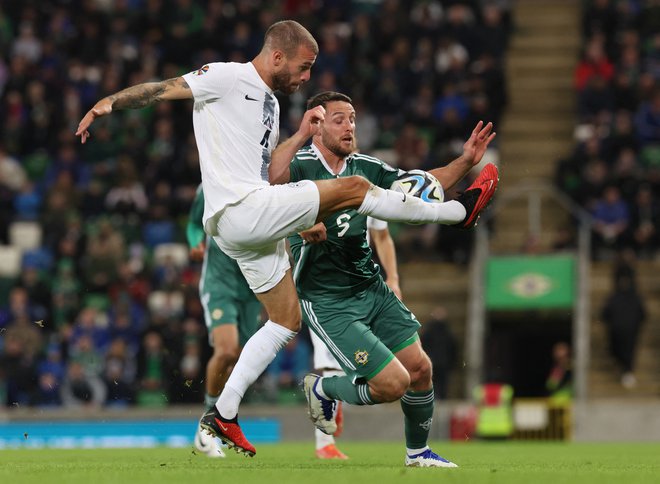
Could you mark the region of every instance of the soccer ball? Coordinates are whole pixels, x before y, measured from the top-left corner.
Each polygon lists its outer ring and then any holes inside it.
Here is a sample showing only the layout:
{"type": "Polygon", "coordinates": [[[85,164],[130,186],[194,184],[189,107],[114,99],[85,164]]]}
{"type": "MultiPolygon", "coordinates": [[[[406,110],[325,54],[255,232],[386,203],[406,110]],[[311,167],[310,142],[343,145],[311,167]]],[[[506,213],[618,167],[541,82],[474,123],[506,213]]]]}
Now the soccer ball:
{"type": "Polygon", "coordinates": [[[427,172],[419,169],[414,169],[403,173],[403,175],[399,176],[392,185],[390,189],[419,198],[426,202],[435,203],[439,203],[444,201],[444,191],[439,181],[434,176],[427,172]]]}

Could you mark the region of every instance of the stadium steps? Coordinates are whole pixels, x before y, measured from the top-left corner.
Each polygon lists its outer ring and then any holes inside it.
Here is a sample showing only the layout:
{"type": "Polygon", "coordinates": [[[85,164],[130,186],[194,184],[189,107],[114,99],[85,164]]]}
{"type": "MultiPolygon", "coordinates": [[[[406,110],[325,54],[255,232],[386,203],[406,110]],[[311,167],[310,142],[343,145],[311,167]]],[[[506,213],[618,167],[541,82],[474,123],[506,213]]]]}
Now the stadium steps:
{"type": "Polygon", "coordinates": [[[636,353],[635,374],[638,381],[636,388],[624,389],[620,383],[620,370],[610,354],[606,327],[600,320],[600,312],[612,289],[612,262],[597,262],[592,265],[591,302],[592,313],[591,330],[591,352],[589,380],[589,395],[591,399],[616,397],[639,398],[657,398],[660,394],[660,355],[657,350],[660,345],[660,327],[657,323],[660,319],[660,300],[656,297],[660,291],[660,280],[657,275],[660,271],[660,261],[644,261],[637,262],[636,268],[638,289],[645,302],[647,313],[647,318],[641,330],[636,353]]]}
{"type": "MultiPolygon", "coordinates": [[[[573,141],[572,134],[575,123],[575,96],[573,84],[573,76],[581,42],[579,29],[580,3],[569,0],[538,0],[533,2],[517,2],[514,8],[515,30],[507,56],[506,73],[508,85],[509,103],[502,124],[497,128],[500,146],[501,165],[500,197],[505,196],[522,183],[531,180],[552,181],[557,160],[571,151],[573,141]]],[[[510,203],[497,212],[492,243],[493,252],[511,253],[519,251],[527,238],[528,226],[520,220],[527,221],[526,204],[510,203]]],[[[566,223],[566,214],[553,203],[542,203],[541,247],[550,247],[557,229],[566,223]]]]}
{"type": "Polygon", "coordinates": [[[464,348],[469,272],[465,267],[449,263],[410,262],[400,266],[399,271],[401,288],[403,293],[404,302],[415,315],[422,325],[430,319],[432,311],[439,305],[444,306],[447,311],[449,329],[455,338],[457,356],[454,368],[450,374],[448,398],[464,398],[464,377],[462,361],[464,361],[464,348]]]}

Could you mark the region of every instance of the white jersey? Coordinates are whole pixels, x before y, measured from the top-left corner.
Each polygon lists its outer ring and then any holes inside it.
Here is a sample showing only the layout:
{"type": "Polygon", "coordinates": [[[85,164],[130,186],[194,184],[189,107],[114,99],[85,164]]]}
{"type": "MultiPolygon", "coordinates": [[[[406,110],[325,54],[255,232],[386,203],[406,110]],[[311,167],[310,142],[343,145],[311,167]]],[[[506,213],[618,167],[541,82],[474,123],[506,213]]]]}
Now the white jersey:
{"type": "Polygon", "coordinates": [[[268,168],[273,150],[279,139],[279,104],[273,92],[258,74],[252,63],[210,63],[183,76],[190,87],[194,98],[193,123],[196,141],[199,152],[202,183],[205,197],[204,222],[206,232],[217,236],[217,220],[228,205],[239,202],[250,193],[268,185],[268,168]]]}

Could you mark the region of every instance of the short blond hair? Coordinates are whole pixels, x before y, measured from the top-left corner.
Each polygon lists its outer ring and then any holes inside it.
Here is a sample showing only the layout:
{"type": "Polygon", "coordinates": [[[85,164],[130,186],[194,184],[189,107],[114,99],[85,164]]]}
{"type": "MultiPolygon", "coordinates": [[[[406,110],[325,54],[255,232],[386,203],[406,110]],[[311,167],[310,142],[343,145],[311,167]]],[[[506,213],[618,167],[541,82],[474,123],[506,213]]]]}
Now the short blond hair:
{"type": "Polygon", "coordinates": [[[264,43],[264,48],[270,50],[281,50],[288,57],[295,57],[298,51],[299,47],[303,46],[308,48],[316,54],[319,52],[318,44],[310,32],[298,22],[291,20],[284,20],[275,23],[269,27],[265,34],[264,43]]]}

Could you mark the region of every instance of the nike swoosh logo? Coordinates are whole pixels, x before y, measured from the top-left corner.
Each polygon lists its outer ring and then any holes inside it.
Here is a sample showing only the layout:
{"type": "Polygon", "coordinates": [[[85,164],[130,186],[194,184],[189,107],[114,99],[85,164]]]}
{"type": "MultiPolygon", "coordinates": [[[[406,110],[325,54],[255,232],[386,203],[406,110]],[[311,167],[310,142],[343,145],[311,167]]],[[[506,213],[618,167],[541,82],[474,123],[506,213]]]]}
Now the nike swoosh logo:
{"type": "Polygon", "coordinates": [[[402,200],[405,204],[407,197],[405,193],[401,194],[403,195],[403,200],[402,200]]]}
{"type": "Polygon", "coordinates": [[[218,424],[222,431],[226,433],[228,431],[228,427],[225,427],[219,419],[215,418],[216,423],[218,424]]]}
{"type": "Polygon", "coordinates": [[[254,101],[259,101],[259,100],[255,98],[251,98],[247,93],[245,96],[245,100],[254,101]]]}

